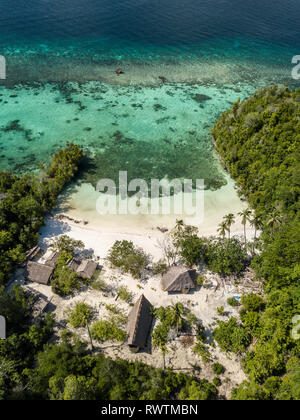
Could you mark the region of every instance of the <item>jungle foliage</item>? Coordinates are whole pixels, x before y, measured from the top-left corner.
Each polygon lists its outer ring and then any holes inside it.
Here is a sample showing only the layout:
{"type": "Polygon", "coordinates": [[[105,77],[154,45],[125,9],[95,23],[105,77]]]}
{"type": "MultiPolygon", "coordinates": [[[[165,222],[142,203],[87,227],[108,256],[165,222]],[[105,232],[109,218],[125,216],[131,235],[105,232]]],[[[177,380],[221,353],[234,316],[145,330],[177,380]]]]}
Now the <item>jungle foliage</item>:
{"type": "MultiPolygon", "coordinates": [[[[272,86],[266,89],[258,90],[254,96],[242,102],[238,101],[233,107],[222,115],[212,130],[215,144],[225,166],[236,181],[242,196],[247,199],[261,223],[262,235],[256,245],[258,251],[252,262],[257,277],[265,284],[266,302],[262,302],[261,298],[252,296],[245,298],[240,316],[244,327],[255,340],[255,344],[244,358],[243,366],[250,379],[232,392],[232,399],[300,399],[299,373],[300,341],[292,331],[297,327],[293,322],[295,316],[300,314],[300,124],[300,90],[291,91],[286,87],[272,86]]],[[[236,336],[229,331],[228,339],[232,339],[236,336]]],[[[236,328],[232,319],[232,329],[236,328]]],[[[224,349],[227,347],[224,336],[224,349]]],[[[219,327],[216,339],[221,331],[219,327]]]]}
{"type": "Polygon", "coordinates": [[[65,149],[60,150],[56,153],[51,161],[49,168],[46,169],[42,167],[40,171],[37,175],[31,174],[24,175],[19,177],[8,172],[0,172],[0,284],[5,284],[12,269],[15,265],[24,261],[26,252],[37,243],[39,230],[43,225],[45,216],[48,211],[55,206],[57,197],[62,191],[64,187],[74,176],[78,170],[78,166],[83,156],[81,149],[76,145],[69,143],[65,149]]]}

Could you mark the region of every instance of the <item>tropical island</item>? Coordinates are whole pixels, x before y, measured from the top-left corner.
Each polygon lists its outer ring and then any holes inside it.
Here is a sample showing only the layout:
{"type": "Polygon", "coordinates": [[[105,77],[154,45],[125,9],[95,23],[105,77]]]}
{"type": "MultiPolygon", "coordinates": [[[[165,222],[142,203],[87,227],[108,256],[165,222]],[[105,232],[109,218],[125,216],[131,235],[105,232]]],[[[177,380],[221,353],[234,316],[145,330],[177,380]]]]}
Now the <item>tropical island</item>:
{"type": "Polygon", "coordinates": [[[54,155],[48,168],[42,165],[38,174],[19,176],[6,172],[0,172],[0,307],[7,321],[7,340],[0,340],[0,399],[120,399],[161,399],[200,400],[216,399],[251,400],[300,400],[299,335],[296,318],[300,311],[300,223],[299,214],[300,172],[300,91],[276,85],[258,91],[247,100],[237,102],[219,118],[212,129],[213,142],[225,167],[236,182],[240,195],[249,205],[238,214],[227,213],[216,228],[217,235],[200,236],[198,228],[178,219],[174,227],[160,233],[158,259],[126,236],[115,241],[100,257],[80,233],[89,228],[83,222],[67,219],[61,215],[49,216],[56,206],[59,195],[78,172],[84,155],[80,147],[71,143],[54,155]],[[59,228],[44,242],[39,234],[45,221],[59,228]],[[232,226],[239,216],[244,229],[240,236],[232,233],[232,226]]]}

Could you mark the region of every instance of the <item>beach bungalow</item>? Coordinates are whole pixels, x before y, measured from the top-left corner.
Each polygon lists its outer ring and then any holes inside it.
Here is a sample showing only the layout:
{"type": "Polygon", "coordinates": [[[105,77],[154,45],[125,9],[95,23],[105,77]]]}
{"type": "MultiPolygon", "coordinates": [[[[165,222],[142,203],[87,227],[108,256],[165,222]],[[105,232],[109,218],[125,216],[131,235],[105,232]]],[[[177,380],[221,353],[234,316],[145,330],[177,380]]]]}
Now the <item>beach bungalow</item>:
{"type": "Polygon", "coordinates": [[[31,302],[33,314],[35,317],[43,314],[46,310],[48,306],[52,299],[52,297],[50,300],[44,295],[40,293],[28,286],[23,286],[24,291],[25,290],[26,294],[30,296],[32,300],[32,302],[31,302]]]}
{"type": "Polygon", "coordinates": [[[19,265],[21,266],[19,267],[25,268],[27,263],[30,261],[34,260],[38,255],[41,251],[41,248],[38,246],[36,246],[34,247],[28,251],[27,250],[25,261],[19,265]]]}
{"type": "Polygon", "coordinates": [[[152,314],[152,306],[150,302],[146,299],[144,295],[141,296],[132,309],[129,315],[127,327],[128,339],[127,343],[130,349],[133,353],[137,353],[140,350],[146,347],[149,334],[151,328],[153,315],[152,314]]]}
{"type": "Polygon", "coordinates": [[[27,264],[27,276],[26,276],[29,281],[34,282],[41,284],[48,285],[54,271],[54,267],[52,267],[34,262],[30,260],[27,264]]]}
{"type": "Polygon", "coordinates": [[[194,281],[196,278],[196,270],[190,270],[185,267],[181,266],[172,266],[163,276],[161,282],[161,287],[163,291],[170,292],[177,292],[188,293],[196,287],[194,281]]]}
{"type": "Polygon", "coordinates": [[[91,260],[84,260],[73,258],[68,265],[69,269],[77,273],[80,277],[88,279],[91,279],[96,270],[98,266],[99,265],[95,262],[91,260]]]}
{"type": "Polygon", "coordinates": [[[29,261],[33,260],[41,251],[41,248],[39,246],[35,246],[35,247],[29,250],[26,254],[26,260],[29,261]]]}

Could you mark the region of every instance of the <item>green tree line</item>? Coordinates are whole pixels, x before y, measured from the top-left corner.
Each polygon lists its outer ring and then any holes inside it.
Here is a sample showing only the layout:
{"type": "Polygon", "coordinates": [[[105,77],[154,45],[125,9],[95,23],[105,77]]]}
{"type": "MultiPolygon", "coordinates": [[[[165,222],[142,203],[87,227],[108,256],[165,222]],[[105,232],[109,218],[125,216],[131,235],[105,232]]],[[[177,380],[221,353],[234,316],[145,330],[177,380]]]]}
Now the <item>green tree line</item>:
{"type": "MultiPolygon", "coordinates": [[[[263,232],[256,245],[257,252],[252,262],[257,278],[264,282],[266,302],[263,310],[243,309],[240,315],[244,326],[254,338],[252,347],[243,360],[243,367],[250,380],[233,390],[232,399],[277,399],[300,400],[300,341],[292,334],[294,317],[300,314],[300,147],[300,90],[293,91],[284,86],[272,86],[256,92],[254,96],[242,102],[238,101],[231,109],[224,113],[216,123],[212,131],[215,145],[225,166],[236,181],[242,198],[246,198],[255,212],[255,218],[263,232]]],[[[216,334],[221,335],[220,328],[216,334]]],[[[234,327],[234,319],[230,323],[234,327]]]]}

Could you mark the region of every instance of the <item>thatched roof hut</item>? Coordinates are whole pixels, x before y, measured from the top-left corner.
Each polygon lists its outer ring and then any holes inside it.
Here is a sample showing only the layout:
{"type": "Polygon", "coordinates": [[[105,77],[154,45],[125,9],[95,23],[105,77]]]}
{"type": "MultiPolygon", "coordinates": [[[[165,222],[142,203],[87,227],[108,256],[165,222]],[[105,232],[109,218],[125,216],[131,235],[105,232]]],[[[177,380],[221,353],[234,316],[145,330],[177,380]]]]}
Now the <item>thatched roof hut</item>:
{"type": "Polygon", "coordinates": [[[84,278],[91,279],[96,270],[98,266],[99,265],[95,262],[91,260],[84,260],[76,259],[74,258],[68,265],[69,269],[77,273],[80,277],[84,278]]]}
{"type": "Polygon", "coordinates": [[[31,303],[34,316],[42,314],[47,308],[50,302],[46,296],[40,293],[28,286],[23,286],[23,288],[28,295],[32,298],[32,302],[31,303]]]}
{"type": "Polygon", "coordinates": [[[34,247],[28,251],[27,251],[25,260],[20,265],[20,267],[25,268],[28,261],[30,261],[34,260],[35,257],[41,252],[41,248],[38,246],[36,246],[34,247]]]}
{"type": "Polygon", "coordinates": [[[54,269],[54,267],[52,267],[34,262],[30,261],[29,261],[27,265],[27,279],[30,281],[46,285],[48,285],[53,273],[54,269]]]}
{"type": "Polygon", "coordinates": [[[181,266],[172,266],[164,275],[161,282],[161,286],[163,291],[172,292],[177,292],[188,293],[190,290],[195,288],[194,280],[196,277],[196,270],[190,270],[185,267],[181,266]]]}
{"type": "Polygon", "coordinates": [[[26,260],[32,260],[40,253],[41,249],[39,246],[35,246],[26,253],[26,260]]]}
{"type": "Polygon", "coordinates": [[[150,302],[146,299],[144,295],[141,296],[132,309],[129,315],[128,320],[127,328],[128,338],[127,342],[132,352],[137,352],[141,349],[146,347],[148,337],[152,323],[152,319],[153,317],[151,308],[153,307],[150,302]]]}
{"type": "Polygon", "coordinates": [[[58,260],[60,256],[60,253],[57,251],[53,251],[50,255],[46,262],[46,266],[47,265],[51,267],[56,267],[58,260]]]}

